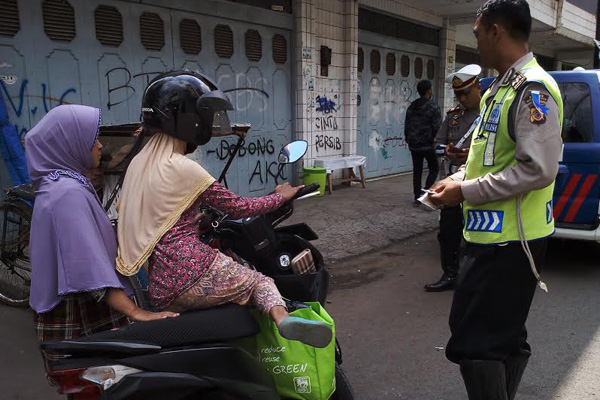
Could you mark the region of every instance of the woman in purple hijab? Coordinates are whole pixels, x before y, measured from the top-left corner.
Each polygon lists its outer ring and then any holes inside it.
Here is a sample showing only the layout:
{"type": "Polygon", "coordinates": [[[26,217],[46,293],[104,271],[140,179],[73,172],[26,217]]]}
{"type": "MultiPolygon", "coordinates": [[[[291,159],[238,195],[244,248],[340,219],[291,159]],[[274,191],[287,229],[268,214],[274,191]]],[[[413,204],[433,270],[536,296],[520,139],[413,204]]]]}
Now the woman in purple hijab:
{"type": "Polygon", "coordinates": [[[113,228],[96,195],[91,184],[84,174],[88,171],[99,166],[102,146],[98,140],[100,109],[78,105],[62,105],[51,110],[25,137],[25,146],[29,173],[35,189],[36,196],[32,219],[30,240],[31,280],[30,306],[36,312],[35,327],[40,340],[72,339],[126,324],[128,318],[135,321],[143,321],[178,316],[169,312],[154,313],[140,309],[125,293],[128,283],[127,279],[116,272],[115,265],[117,242],[113,228]]]}

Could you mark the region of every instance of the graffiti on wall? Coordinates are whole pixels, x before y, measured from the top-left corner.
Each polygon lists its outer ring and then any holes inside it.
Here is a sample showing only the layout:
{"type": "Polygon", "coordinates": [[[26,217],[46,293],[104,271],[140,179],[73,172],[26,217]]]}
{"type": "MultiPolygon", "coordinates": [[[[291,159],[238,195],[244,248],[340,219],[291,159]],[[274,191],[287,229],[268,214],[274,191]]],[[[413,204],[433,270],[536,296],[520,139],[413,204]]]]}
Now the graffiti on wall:
{"type": "MultiPolygon", "coordinates": [[[[333,112],[337,112],[339,108],[334,100],[330,100],[325,96],[317,96],[315,100],[316,104],[316,110],[317,112],[321,112],[325,114],[329,114],[333,112]]],[[[337,100],[337,95],[336,94],[333,98],[337,100]]]]}
{"type": "Polygon", "coordinates": [[[0,78],[4,83],[9,85],[13,85],[18,81],[18,77],[14,75],[10,75],[0,74],[0,78]]]}
{"type": "MultiPolygon", "coordinates": [[[[18,77],[14,75],[2,74],[0,74],[0,80],[4,82],[6,84],[11,85],[15,84],[18,80],[18,77]]],[[[3,61],[0,65],[0,69],[7,68],[12,68],[12,65],[10,64],[5,61],[3,61]]]]}
{"type": "Polygon", "coordinates": [[[143,88],[147,85],[153,77],[164,72],[165,71],[148,72],[133,74],[130,71],[127,67],[117,67],[109,70],[105,74],[108,101],[106,106],[109,110],[113,107],[123,103],[127,103],[136,93],[136,88],[132,85],[135,79],[140,79],[144,80],[143,88]],[[124,73],[125,79],[123,83],[122,79],[117,80],[117,76],[122,77],[124,73]]]}
{"type": "Polygon", "coordinates": [[[370,132],[368,144],[375,152],[379,152],[384,159],[391,159],[390,151],[395,148],[399,148],[408,149],[408,144],[403,136],[395,135],[391,132],[387,132],[385,138],[381,135],[375,130],[370,132]]]}
{"type": "Polygon", "coordinates": [[[326,117],[316,117],[315,120],[315,127],[320,131],[330,131],[337,130],[338,128],[337,120],[335,116],[330,116],[326,117]]]}
{"type": "Polygon", "coordinates": [[[342,146],[341,141],[339,137],[330,136],[326,135],[315,135],[315,147],[317,151],[322,150],[326,151],[330,149],[337,150],[341,150],[342,146]]]}
{"type": "Polygon", "coordinates": [[[335,114],[341,109],[337,102],[338,95],[334,95],[332,99],[328,99],[325,95],[318,95],[315,99],[315,110],[318,114],[315,118],[315,128],[319,131],[330,131],[337,130],[338,128],[337,118],[335,114]]]}
{"type": "Polygon", "coordinates": [[[268,85],[267,81],[259,72],[253,74],[239,73],[233,75],[229,74],[224,74],[220,75],[217,84],[218,87],[227,87],[222,83],[235,79],[235,88],[226,90],[223,92],[234,92],[235,111],[243,112],[251,109],[260,112],[264,112],[268,110],[269,101],[268,103],[269,94],[262,88],[268,85]]]}
{"type": "MultiPolygon", "coordinates": [[[[247,183],[252,184],[255,179],[262,184],[269,183],[270,179],[274,180],[277,178],[285,180],[284,171],[279,171],[278,164],[276,161],[270,161],[266,160],[266,156],[273,156],[275,153],[274,139],[258,138],[244,143],[237,153],[236,158],[255,157],[257,158],[247,183]]],[[[227,139],[222,139],[215,148],[211,148],[207,150],[207,155],[211,156],[213,155],[222,161],[227,160],[234,151],[236,147],[236,143],[230,143],[227,139]]]]}
{"type": "Polygon", "coordinates": [[[404,137],[400,136],[393,136],[392,137],[390,133],[388,133],[383,141],[383,146],[389,148],[408,148],[408,145],[404,137]]]}
{"type": "MultiPolygon", "coordinates": [[[[234,88],[224,90],[233,101],[235,105],[235,112],[243,112],[251,110],[263,113],[268,109],[269,94],[262,89],[267,83],[260,73],[253,73],[249,74],[243,73],[233,74],[225,73],[218,76],[217,86],[227,87],[233,84],[234,88]]],[[[152,79],[162,71],[156,72],[132,73],[127,67],[118,67],[110,70],[105,74],[108,99],[107,109],[110,109],[120,104],[128,102],[136,93],[136,79],[143,79],[142,87],[146,86],[152,79]]],[[[275,178],[278,172],[277,163],[272,161],[265,161],[266,156],[273,155],[275,151],[272,139],[261,138],[254,141],[248,142],[239,150],[236,158],[253,157],[257,158],[255,166],[249,177],[249,184],[258,179],[263,183],[275,178]]],[[[235,144],[223,139],[213,148],[206,151],[208,156],[214,155],[221,161],[227,160],[235,148],[235,144]]]]}
{"type": "Polygon", "coordinates": [[[367,110],[364,115],[370,129],[365,132],[364,144],[384,160],[401,158],[405,156],[408,146],[403,134],[406,111],[416,92],[414,85],[405,80],[398,81],[388,80],[382,84],[376,76],[369,81],[368,90],[365,99],[367,110]]]}
{"type": "Polygon", "coordinates": [[[251,184],[255,178],[259,179],[261,184],[268,184],[271,178],[275,183],[275,178],[283,181],[287,180],[287,179],[284,173],[284,169],[279,170],[279,164],[274,161],[261,160],[257,160],[255,167],[249,179],[249,184],[251,184]]]}
{"type": "MultiPolygon", "coordinates": [[[[22,138],[31,127],[25,125],[29,123],[29,115],[34,117],[39,113],[48,113],[53,107],[64,104],[71,104],[68,100],[69,95],[78,93],[76,89],[72,87],[64,90],[58,96],[54,96],[49,93],[48,85],[45,83],[41,83],[39,88],[30,86],[27,79],[22,80],[16,95],[11,95],[4,79],[0,80],[0,88],[3,92],[7,109],[12,109],[18,121],[11,121],[17,131],[22,138]],[[42,111],[38,106],[34,106],[29,109],[25,109],[25,98],[33,98],[42,100],[42,111]]],[[[16,80],[11,85],[16,85],[16,80]]]]}
{"type": "MultiPolygon", "coordinates": [[[[274,142],[273,139],[259,138],[258,139],[245,143],[240,149],[236,157],[242,158],[248,156],[253,156],[255,155],[260,156],[271,155],[275,154],[274,142]]],[[[219,160],[227,160],[234,150],[237,145],[224,139],[222,139],[219,143],[216,148],[210,149],[206,153],[210,155],[215,153],[219,160]]]]}

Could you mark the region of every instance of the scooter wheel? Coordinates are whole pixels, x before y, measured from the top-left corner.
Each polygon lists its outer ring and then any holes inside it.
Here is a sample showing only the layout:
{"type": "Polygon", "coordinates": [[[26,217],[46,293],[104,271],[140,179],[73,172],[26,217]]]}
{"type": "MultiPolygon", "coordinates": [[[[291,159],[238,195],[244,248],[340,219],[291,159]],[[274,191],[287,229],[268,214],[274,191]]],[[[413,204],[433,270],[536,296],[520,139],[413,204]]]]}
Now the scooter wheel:
{"type": "Polygon", "coordinates": [[[341,366],[336,363],[335,370],[336,385],[336,389],[333,395],[332,394],[331,400],[354,400],[354,393],[352,389],[351,385],[345,373],[342,369],[341,366]]]}

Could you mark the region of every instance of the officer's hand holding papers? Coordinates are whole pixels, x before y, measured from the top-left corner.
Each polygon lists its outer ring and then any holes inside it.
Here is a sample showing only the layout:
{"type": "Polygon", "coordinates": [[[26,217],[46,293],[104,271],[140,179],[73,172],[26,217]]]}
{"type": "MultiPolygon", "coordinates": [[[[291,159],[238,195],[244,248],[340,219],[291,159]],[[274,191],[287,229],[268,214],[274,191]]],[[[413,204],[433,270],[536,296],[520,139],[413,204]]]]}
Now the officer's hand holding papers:
{"type": "Polygon", "coordinates": [[[439,208],[443,206],[453,207],[457,206],[464,201],[464,197],[462,193],[460,181],[455,181],[450,178],[446,178],[436,183],[430,190],[436,193],[428,194],[428,198],[439,208]]]}

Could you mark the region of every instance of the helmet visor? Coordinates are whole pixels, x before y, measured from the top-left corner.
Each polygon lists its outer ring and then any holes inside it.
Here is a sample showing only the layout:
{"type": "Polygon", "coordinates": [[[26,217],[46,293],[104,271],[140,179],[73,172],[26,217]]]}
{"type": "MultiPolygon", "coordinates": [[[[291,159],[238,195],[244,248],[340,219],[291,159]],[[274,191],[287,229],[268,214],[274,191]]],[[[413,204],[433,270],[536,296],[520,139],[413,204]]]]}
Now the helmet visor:
{"type": "Polygon", "coordinates": [[[213,116],[212,135],[215,136],[225,136],[229,135],[233,132],[229,118],[226,110],[215,111],[213,116]]]}

